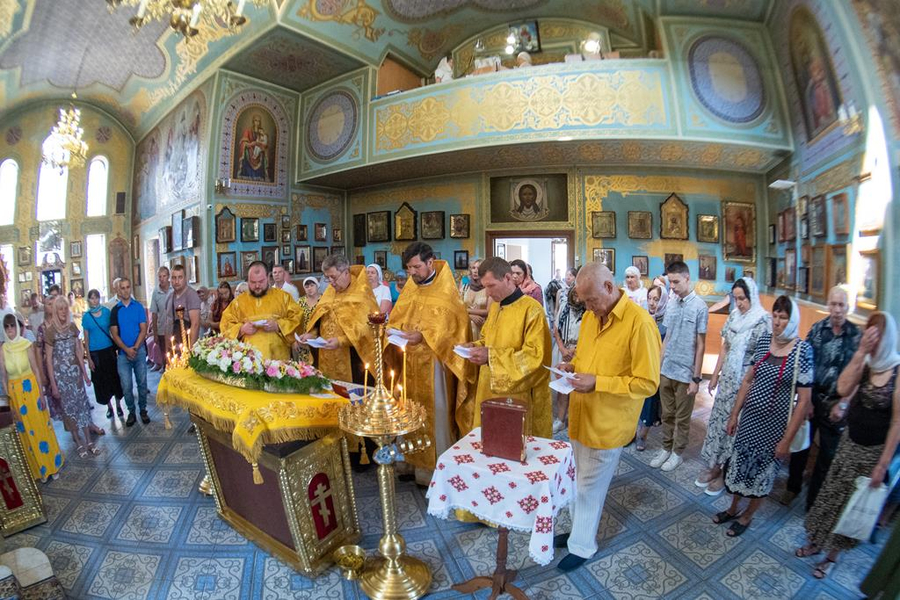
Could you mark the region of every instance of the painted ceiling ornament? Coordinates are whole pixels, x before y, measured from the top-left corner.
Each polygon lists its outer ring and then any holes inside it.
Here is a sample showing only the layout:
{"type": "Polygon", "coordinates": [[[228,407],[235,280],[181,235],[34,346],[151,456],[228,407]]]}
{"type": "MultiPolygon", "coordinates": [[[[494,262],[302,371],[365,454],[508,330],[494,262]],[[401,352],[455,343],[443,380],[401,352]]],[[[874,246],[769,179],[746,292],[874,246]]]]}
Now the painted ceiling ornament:
{"type": "MultiPolygon", "coordinates": [[[[244,13],[247,0],[106,0],[111,11],[122,5],[138,7],[136,14],[128,21],[135,29],[139,29],[151,21],[167,21],[172,28],[180,33],[186,38],[190,38],[200,33],[201,17],[205,27],[215,26],[219,27],[223,25],[232,30],[239,28],[248,21],[244,13]]],[[[268,5],[268,0],[249,0],[256,6],[262,8],[268,5]]]]}
{"type": "Polygon", "coordinates": [[[692,44],[688,53],[688,63],[691,86],[698,100],[707,110],[720,119],[730,123],[742,124],[754,121],[763,113],[766,106],[766,92],[761,72],[756,60],[746,47],[735,40],[715,35],[707,35],[699,38],[692,44]]]}
{"type": "Polygon", "coordinates": [[[21,9],[21,7],[18,0],[0,0],[0,39],[7,37],[12,33],[14,18],[21,9]]]}
{"type": "Polygon", "coordinates": [[[380,12],[368,4],[366,0],[306,0],[305,5],[301,7],[297,14],[301,17],[313,21],[333,21],[340,24],[352,25],[357,28],[353,35],[354,39],[364,37],[374,43],[385,32],[385,28],[375,28],[374,24],[380,12]]]}
{"type": "Polygon", "coordinates": [[[470,7],[485,11],[496,12],[510,12],[530,8],[542,3],[545,0],[386,0],[383,4],[394,17],[409,22],[419,21],[434,17],[446,16],[453,12],[465,8],[470,7]]]}
{"type": "Polygon", "coordinates": [[[6,133],[5,138],[8,145],[12,146],[18,143],[22,138],[22,128],[18,125],[14,125],[9,128],[6,133]]]}
{"type": "Polygon", "coordinates": [[[328,162],[341,156],[356,139],[359,126],[359,102],[350,90],[339,88],[328,93],[318,100],[310,111],[306,129],[306,149],[317,161],[328,162]]]}
{"type": "Polygon", "coordinates": [[[112,129],[108,126],[102,126],[97,129],[95,136],[96,142],[103,144],[107,142],[111,139],[112,135],[112,129]]]}

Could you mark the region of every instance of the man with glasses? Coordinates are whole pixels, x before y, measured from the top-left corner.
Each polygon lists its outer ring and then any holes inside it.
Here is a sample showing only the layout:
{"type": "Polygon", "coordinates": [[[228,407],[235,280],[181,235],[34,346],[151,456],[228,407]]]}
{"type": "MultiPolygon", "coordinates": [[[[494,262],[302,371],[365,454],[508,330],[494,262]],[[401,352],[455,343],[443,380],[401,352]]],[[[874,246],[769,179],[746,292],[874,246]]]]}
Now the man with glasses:
{"type": "Polygon", "coordinates": [[[329,378],[362,384],[364,380],[364,364],[370,364],[374,370],[374,343],[367,319],[367,314],[379,312],[363,266],[357,265],[351,266],[344,255],[329,255],[323,262],[322,270],[328,286],[317,303],[307,323],[307,332],[300,337],[300,342],[304,344],[311,339],[323,337],[327,344],[317,352],[317,367],[329,378]]]}

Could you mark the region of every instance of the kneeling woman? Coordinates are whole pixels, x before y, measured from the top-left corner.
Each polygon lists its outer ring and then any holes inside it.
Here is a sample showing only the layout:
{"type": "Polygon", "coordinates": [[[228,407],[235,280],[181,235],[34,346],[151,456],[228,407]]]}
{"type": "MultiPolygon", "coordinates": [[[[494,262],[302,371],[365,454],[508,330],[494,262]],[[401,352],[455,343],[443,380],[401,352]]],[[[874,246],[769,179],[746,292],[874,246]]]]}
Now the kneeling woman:
{"type": "Polygon", "coordinates": [[[38,356],[32,343],[22,336],[15,315],[8,314],[2,319],[5,336],[0,355],[0,368],[6,376],[13,415],[16,420],[16,427],[25,450],[26,458],[34,478],[46,482],[49,477],[55,478],[63,463],[63,459],[52,424],[48,408],[44,400],[44,383],[40,381],[38,356]]]}
{"type": "Polygon", "coordinates": [[[779,469],[779,461],[789,458],[791,441],[809,411],[813,378],[813,353],[810,345],[798,337],[800,314],[797,304],[787,296],[780,296],[774,303],[772,311],[772,333],[760,335],[752,361],[753,365],[744,377],[726,427],[727,434],[735,437],[730,457],[725,467],[725,488],[733,497],[731,506],[714,517],[714,522],[719,523],[735,520],[728,532],[729,537],[739,536],[747,529],[763,499],[770,493],[779,469]],[[743,513],[738,512],[742,497],[750,499],[749,505],[743,513]],[[799,399],[796,405],[792,407],[795,387],[799,399]]]}

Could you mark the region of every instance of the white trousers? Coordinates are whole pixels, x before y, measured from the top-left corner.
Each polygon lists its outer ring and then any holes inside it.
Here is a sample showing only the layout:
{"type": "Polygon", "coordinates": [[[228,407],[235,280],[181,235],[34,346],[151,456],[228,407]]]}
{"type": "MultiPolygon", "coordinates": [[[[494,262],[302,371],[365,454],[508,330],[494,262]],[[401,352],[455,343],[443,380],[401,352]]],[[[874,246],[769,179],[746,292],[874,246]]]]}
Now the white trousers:
{"type": "Polygon", "coordinates": [[[590,448],[572,439],[576,466],[576,496],[572,510],[572,529],[568,542],[568,552],[583,558],[590,558],[599,549],[596,540],[602,512],[608,490],[622,453],[622,447],[606,450],[590,448]]]}

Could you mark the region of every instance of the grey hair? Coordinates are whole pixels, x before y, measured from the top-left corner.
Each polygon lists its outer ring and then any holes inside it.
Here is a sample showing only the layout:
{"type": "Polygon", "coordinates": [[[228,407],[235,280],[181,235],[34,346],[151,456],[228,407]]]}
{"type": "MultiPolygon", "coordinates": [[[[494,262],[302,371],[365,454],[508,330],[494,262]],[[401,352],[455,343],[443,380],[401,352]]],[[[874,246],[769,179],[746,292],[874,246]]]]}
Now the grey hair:
{"type": "Polygon", "coordinates": [[[333,268],[341,272],[347,271],[350,265],[349,260],[343,254],[331,254],[325,258],[322,264],[322,272],[333,268]]]}

